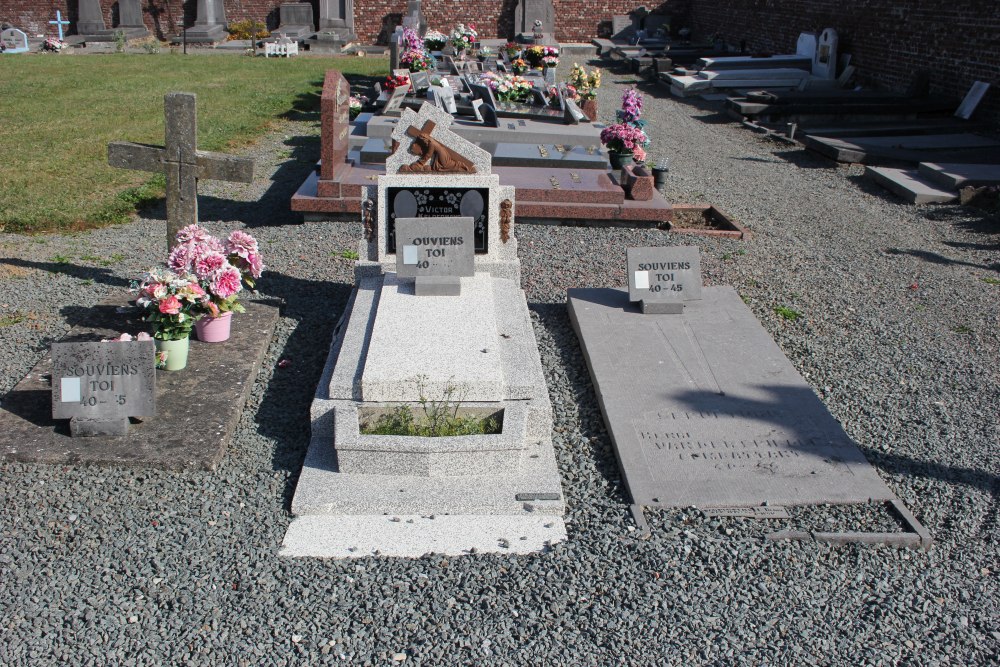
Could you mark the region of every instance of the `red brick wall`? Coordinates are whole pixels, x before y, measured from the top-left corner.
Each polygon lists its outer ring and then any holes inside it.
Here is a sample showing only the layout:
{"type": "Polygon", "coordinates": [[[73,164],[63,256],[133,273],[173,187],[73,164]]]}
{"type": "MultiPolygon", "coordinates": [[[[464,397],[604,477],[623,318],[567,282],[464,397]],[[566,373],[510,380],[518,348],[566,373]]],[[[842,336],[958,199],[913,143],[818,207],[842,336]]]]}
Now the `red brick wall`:
{"type": "Polygon", "coordinates": [[[692,0],[691,19],[694,29],[705,35],[720,33],[729,43],[738,44],[745,39],[750,49],[785,53],[792,52],[799,32],[834,27],[839,35],[839,52],[851,54],[859,82],[902,91],[919,68],[930,70],[931,91],[960,99],[976,79],[992,84],[977,112],[976,120],[1000,122],[1000,6],[996,0],[730,0],[726,3],[692,0]]]}

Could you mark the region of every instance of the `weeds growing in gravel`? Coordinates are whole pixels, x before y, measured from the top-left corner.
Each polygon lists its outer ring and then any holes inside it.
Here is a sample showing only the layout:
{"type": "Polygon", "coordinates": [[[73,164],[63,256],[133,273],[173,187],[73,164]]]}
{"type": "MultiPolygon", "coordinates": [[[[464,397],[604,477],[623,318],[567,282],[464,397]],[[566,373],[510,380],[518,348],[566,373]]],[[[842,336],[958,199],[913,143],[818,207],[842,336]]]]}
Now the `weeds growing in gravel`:
{"type": "Polygon", "coordinates": [[[26,316],[18,311],[15,311],[8,315],[0,315],[0,327],[6,327],[15,325],[25,320],[26,316]]]}
{"type": "Polygon", "coordinates": [[[779,316],[788,321],[796,321],[802,317],[802,314],[787,306],[777,306],[772,310],[779,316]]]}
{"type": "Polygon", "coordinates": [[[358,252],[351,250],[344,250],[336,254],[340,257],[349,260],[357,260],[359,257],[358,252]]]}

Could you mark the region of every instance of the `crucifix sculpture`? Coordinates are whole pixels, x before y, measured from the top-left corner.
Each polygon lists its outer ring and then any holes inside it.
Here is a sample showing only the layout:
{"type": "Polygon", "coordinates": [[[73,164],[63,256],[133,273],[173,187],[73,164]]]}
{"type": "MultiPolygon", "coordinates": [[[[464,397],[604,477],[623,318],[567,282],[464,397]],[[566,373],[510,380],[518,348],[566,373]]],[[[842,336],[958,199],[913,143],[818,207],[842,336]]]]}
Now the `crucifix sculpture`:
{"type": "Polygon", "coordinates": [[[108,144],[108,163],[114,167],[164,173],[166,177],[167,247],[169,252],[179,229],[198,222],[197,193],[197,182],[199,178],[249,183],[253,180],[254,160],[215,152],[198,151],[196,147],[197,132],[196,97],[193,93],[167,93],[164,98],[165,128],[165,147],[127,142],[112,142],[108,144]]]}
{"type": "Polygon", "coordinates": [[[407,135],[414,139],[409,149],[412,154],[420,156],[416,162],[400,167],[399,171],[409,173],[423,173],[427,172],[442,173],[476,173],[475,165],[471,161],[434,139],[431,135],[436,125],[433,121],[427,120],[421,130],[411,125],[406,131],[407,135]]]}

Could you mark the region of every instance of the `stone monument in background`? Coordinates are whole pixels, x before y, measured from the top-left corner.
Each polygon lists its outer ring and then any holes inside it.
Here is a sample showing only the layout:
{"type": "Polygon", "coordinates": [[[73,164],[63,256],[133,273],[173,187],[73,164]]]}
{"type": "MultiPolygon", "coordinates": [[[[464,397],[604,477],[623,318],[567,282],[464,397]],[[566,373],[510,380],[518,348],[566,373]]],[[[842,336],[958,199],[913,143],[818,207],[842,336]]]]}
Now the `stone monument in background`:
{"type": "Polygon", "coordinates": [[[354,0],[319,0],[319,33],[332,33],[341,41],[346,43],[356,39],[354,17],[354,0]]]}
{"type": "Polygon", "coordinates": [[[540,44],[555,44],[554,34],[555,28],[555,14],[551,0],[519,0],[515,10],[515,38],[523,42],[530,42],[540,44]],[[539,26],[534,25],[536,21],[540,22],[539,26]]]}
{"type": "Polygon", "coordinates": [[[187,42],[218,42],[226,40],[226,29],[227,23],[223,0],[198,0],[196,21],[194,26],[183,31],[187,42]]]}

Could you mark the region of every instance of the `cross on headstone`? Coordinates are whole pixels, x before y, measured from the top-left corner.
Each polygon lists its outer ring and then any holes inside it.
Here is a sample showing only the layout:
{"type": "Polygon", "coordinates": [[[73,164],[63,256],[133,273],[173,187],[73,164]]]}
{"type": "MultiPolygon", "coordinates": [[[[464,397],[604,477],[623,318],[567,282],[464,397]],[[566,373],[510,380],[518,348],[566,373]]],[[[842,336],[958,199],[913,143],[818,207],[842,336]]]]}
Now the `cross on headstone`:
{"type": "Polygon", "coordinates": [[[57,15],[56,20],[47,22],[50,24],[53,24],[57,25],[58,31],[58,38],[61,42],[64,39],[63,26],[70,26],[70,21],[61,19],[61,12],[57,10],[57,15]]]}
{"type": "Polygon", "coordinates": [[[174,243],[177,232],[182,228],[198,222],[197,199],[197,182],[199,178],[247,183],[253,180],[254,160],[215,152],[200,151],[196,149],[196,95],[189,93],[174,92],[164,95],[165,131],[165,148],[129,142],[112,142],[108,144],[108,162],[114,167],[164,173],[166,178],[167,238],[168,251],[174,243]]]}

